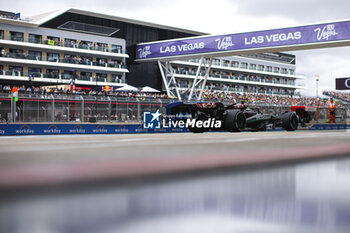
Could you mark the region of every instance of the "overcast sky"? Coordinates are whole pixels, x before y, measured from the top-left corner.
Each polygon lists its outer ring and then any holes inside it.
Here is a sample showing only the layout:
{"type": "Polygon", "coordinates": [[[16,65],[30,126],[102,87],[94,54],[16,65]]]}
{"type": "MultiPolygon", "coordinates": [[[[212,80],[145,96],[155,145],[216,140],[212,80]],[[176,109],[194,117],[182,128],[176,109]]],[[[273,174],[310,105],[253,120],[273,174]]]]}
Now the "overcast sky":
{"type": "MultiPolygon", "coordinates": [[[[29,16],[69,7],[140,20],[214,34],[222,34],[260,30],[316,23],[342,19],[350,19],[350,0],[344,0],[230,0],[176,0],[171,2],[162,0],[73,0],[44,1],[40,0],[0,0],[2,10],[21,12],[22,16],[29,16]]],[[[334,77],[350,77],[350,47],[341,47],[337,48],[291,52],[297,55],[297,73],[303,74],[307,76],[305,83],[307,88],[305,95],[315,95],[315,75],[320,75],[319,94],[323,90],[334,90],[334,77]]]]}

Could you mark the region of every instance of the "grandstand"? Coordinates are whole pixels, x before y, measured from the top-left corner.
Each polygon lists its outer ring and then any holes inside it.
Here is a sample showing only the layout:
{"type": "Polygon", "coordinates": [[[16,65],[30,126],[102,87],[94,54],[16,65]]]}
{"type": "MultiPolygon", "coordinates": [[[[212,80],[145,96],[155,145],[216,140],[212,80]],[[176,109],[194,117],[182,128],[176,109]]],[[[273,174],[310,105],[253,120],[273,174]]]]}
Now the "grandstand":
{"type": "Polygon", "coordinates": [[[350,93],[346,92],[327,91],[323,91],[323,94],[327,96],[332,97],[337,100],[340,101],[344,102],[346,104],[350,104],[350,93]]]}
{"type": "MultiPolygon", "coordinates": [[[[273,54],[260,54],[252,56],[236,56],[225,58],[218,58],[214,59],[211,68],[205,89],[210,90],[220,90],[235,93],[244,93],[280,95],[294,95],[296,91],[305,88],[296,81],[305,79],[305,77],[296,74],[295,56],[290,54],[275,53],[273,54]]],[[[185,61],[178,61],[170,62],[175,71],[175,76],[179,83],[178,85],[182,91],[188,89],[192,86],[198,64],[200,59],[185,61]]],[[[201,70],[203,76],[205,71],[201,70]]],[[[207,58],[206,63],[209,63],[207,58]]]]}
{"type": "Polygon", "coordinates": [[[129,84],[137,86],[150,86],[161,90],[161,79],[157,66],[153,64],[146,64],[142,65],[134,63],[135,51],[135,45],[140,42],[197,35],[202,35],[201,33],[128,19],[74,9],[63,9],[58,11],[31,17],[25,19],[8,17],[8,12],[0,18],[0,84],[40,86],[59,84],[67,84],[74,82],[76,87],[92,89],[98,91],[107,85],[114,89],[129,84]]]}
{"type": "MultiPolygon", "coordinates": [[[[0,48],[1,52],[0,63],[0,80],[1,84],[20,85],[35,85],[68,84],[73,81],[77,87],[84,87],[98,90],[107,85],[117,89],[126,83],[136,86],[150,86],[159,90],[162,89],[161,75],[156,64],[139,64],[134,62],[136,55],[135,47],[137,43],[143,42],[201,35],[206,33],[192,31],[107,15],[73,9],[64,9],[56,12],[30,17],[25,20],[5,17],[0,18],[0,48]]],[[[295,91],[304,88],[297,84],[297,80],[306,78],[295,73],[296,65],[294,55],[281,53],[268,53],[215,59],[208,81],[207,89],[246,93],[253,93],[287,95],[293,95],[295,91]]],[[[172,61],[180,87],[184,90],[191,86],[194,78],[194,70],[200,60],[172,61]]]]}
{"type": "Polygon", "coordinates": [[[106,85],[113,87],[120,87],[125,85],[125,74],[129,72],[125,64],[127,57],[125,39],[109,37],[108,35],[114,33],[118,30],[113,28],[87,24],[69,21],[55,28],[43,26],[38,17],[33,20],[23,20],[16,18],[2,17],[0,20],[1,24],[0,29],[0,48],[1,52],[0,63],[0,82],[4,84],[39,86],[75,83],[77,87],[93,87],[98,89],[106,85]],[[80,27],[91,33],[81,33],[80,27]],[[76,29],[72,31],[71,27],[76,29]]]}

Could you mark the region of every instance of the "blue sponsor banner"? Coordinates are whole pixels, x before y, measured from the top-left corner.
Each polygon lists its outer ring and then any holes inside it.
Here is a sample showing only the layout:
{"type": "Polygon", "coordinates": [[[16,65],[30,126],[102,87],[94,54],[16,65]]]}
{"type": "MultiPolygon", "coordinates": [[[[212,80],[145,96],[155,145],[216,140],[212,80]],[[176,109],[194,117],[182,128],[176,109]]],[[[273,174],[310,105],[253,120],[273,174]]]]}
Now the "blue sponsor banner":
{"type": "Polygon", "coordinates": [[[316,124],[312,125],[309,129],[310,130],[343,130],[350,129],[350,125],[348,124],[316,124]]]}
{"type": "Polygon", "coordinates": [[[190,38],[176,39],[174,40],[144,43],[137,45],[136,52],[136,59],[140,61],[150,59],[175,56],[192,55],[207,53],[218,53],[256,49],[274,47],[279,47],[314,44],[335,42],[340,41],[346,41],[350,39],[350,21],[343,21],[341,22],[334,22],[323,24],[311,25],[278,29],[243,33],[231,34],[216,36],[202,36],[190,38]]]}
{"type": "MultiPolygon", "coordinates": [[[[144,128],[143,125],[134,124],[130,125],[123,125],[101,124],[0,124],[0,136],[21,135],[48,135],[71,134],[123,134],[146,133],[174,133],[189,132],[188,128],[144,128]]],[[[314,124],[308,130],[343,130],[350,129],[350,124],[314,124]]],[[[279,131],[284,130],[281,128],[267,130],[270,131],[279,131]]]]}
{"type": "Polygon", "coordinates": [[[188,129],[184,128],[168,128],[150,129],[146,129],[141,125],[136,124],[130,125],[122,125],[100,124],[0,124],[0,136],[19,135],[48,135],[71,134],[111,134],[144,133],[160,133],[183,132],[188,132],[188,129]]]}

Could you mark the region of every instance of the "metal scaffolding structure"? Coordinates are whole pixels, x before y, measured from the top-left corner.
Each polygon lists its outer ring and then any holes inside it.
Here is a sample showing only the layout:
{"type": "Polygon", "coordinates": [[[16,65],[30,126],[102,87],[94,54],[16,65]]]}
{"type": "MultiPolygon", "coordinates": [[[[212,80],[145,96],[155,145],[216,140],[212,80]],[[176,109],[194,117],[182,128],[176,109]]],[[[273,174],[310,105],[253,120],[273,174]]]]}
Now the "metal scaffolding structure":
{"type": "Polygon", "coordinates": [[[198,96],[195,97],[197,97],[197,101],[201,101],[202,96],[209,74],[213,60],[213,58],[211,58],[210,57],[208,67],[207,64],[205,62],[205,58],[203,57],[201,57],[200,62],[198,66],[195,78],[193,81],[193,82],[189,97],[188,96],[188,101],[191,101],[195,89],[201,85],[200,90],[200,92],[198,96]],[[205,72],[203,77],[199,75],[201,74],[201,73],[201,69],[204,69],[205,72]]]}
{"type": "MultiPolygon", "coordinates": [[[[208,65],[205,61],[207,60],[203,57],[201,57],[200,61],[197,68],[196,75],[191,88],[190,94],[187,100],[190,101],[192,100],[193,96],[195,96],[197,101],[201,101],[203,92],[208,78],[213,60],[213,58],[209,58],[208,65]],[[200,89],[199,95],[196,94],[195,89],[200,89]],[[204,76],[201,76],[202,70],[204,70],[204,76]]],[[[178,83],[176,79],[174,69],[169,61],[161,62],[163,61],[158,60],[158,64],[161,74],[164,85],[168,96],[172,96],[178,98],[181,102],[182,98],[179,92],[178,83]]]]}
{"type": "Polygon", "coordinates": [[[170,63],[171,62],[161,62],[159,59],[158,64],[161,74],[164,86],[165,86],[166,90],[168,96],[176,97],[180,102],[182,99],[178,89],[178,84],[175,77],[174,73],[175,73],[173,68],[170,63]],[[174,92],[175,89],[175,94],[174,92]]]}

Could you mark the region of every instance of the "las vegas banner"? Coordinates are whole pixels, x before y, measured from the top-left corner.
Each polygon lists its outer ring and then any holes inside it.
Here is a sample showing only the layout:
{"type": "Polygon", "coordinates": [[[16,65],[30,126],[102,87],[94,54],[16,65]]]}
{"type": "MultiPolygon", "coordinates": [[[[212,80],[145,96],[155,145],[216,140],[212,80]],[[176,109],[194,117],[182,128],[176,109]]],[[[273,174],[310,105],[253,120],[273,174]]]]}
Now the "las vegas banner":
{"type": "Polygon", "coordinates": [[[294,27],[279,29],[251,32],[214,36],[203,36],[154,42],[144,43],[138,44],[136,49],[137,57],[136,61],[140,62],[150,60],[155,60],[170,57],[196,55],[215,53],[222,55],[228,54],[235,51],[241,51],[266,48],[276,48],[304,46],[305,48],[313,46],[321,45],[325,47],[336,46],[340,46],[340,42],[350,44],[350,21],[343,21],[339,22],[335,22],[322,24],[294,27]]]}

